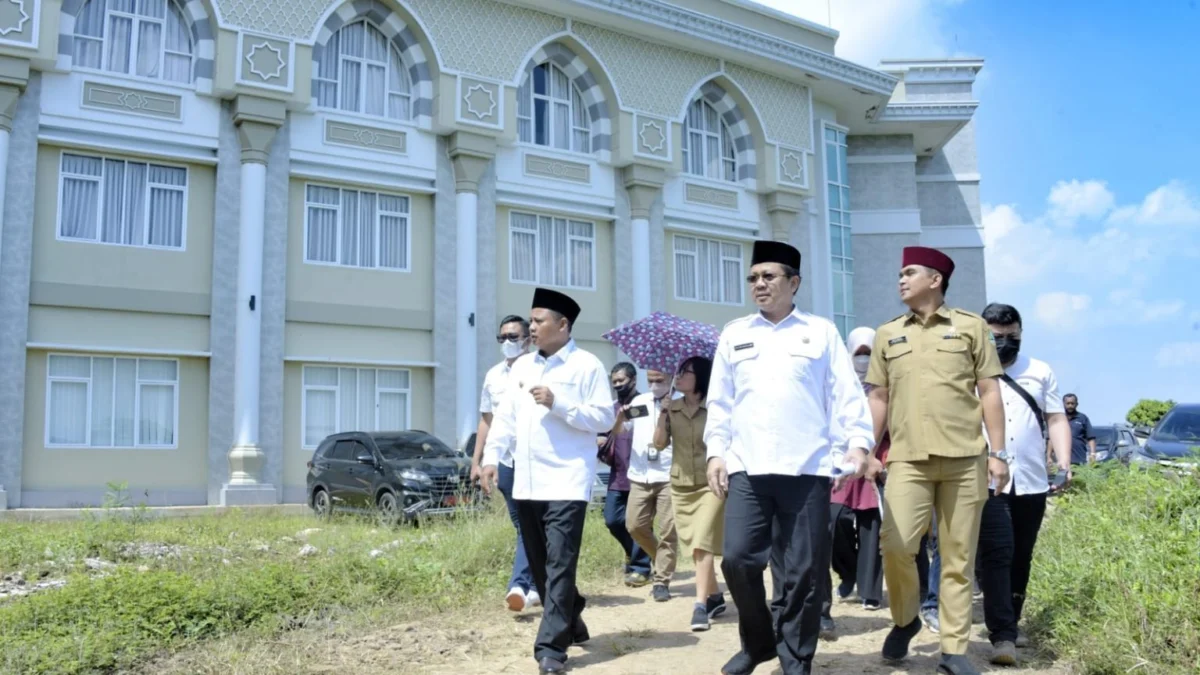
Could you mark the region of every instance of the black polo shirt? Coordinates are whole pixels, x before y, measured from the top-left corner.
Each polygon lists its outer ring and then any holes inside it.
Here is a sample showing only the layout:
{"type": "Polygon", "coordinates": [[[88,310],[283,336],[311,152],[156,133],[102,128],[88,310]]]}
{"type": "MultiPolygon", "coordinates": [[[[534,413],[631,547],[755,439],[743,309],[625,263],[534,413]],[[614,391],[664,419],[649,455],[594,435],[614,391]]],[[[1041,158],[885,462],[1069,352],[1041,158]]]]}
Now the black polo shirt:
{"type": "Polygon", "coordinates": [[[1084,464],[1088,463],[1089,449],[1088,441],[1096,439],[1089,417],[1083,413],[1077,412],[1072,415],[1068,415],[1072,439],[1071,464],[1084,464]]]}

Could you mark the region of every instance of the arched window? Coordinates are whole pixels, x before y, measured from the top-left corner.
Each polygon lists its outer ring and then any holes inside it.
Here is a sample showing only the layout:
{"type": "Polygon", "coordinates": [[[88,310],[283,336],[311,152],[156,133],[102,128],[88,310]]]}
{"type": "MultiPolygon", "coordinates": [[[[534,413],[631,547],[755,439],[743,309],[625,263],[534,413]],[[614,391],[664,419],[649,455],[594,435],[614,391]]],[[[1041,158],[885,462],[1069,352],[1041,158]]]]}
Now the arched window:
{"type": "Polygon", "coordinates": [[[591,153],[591,121],[581,93],[564,71],[555,64],[547,62],[533,68],[518,91],[518,124],[520,141],[574,152],[591,153]]]}
{"type": "Polygon", "coordinates": [[[314,95],[319,107],[409,121],[412,116],[410,75],[401,55],[392,42],[370,21],[363,19],[345,26],[336,32],[325,45],[326,58],[320,61],[318,71],[314,77],[314,95]]]}
{"type": "Polygon", "coordinates": [[[728,126],[714,107],[703,99],[697,99],[689,107],[684,130],[683,165],[686,173],[718,180],[737,181],[737,166],[736,151],[728,126]]]}
{"type": "Polygon", "coordinates": [[[76,16],[73,63],[80,67],[181,83],[192,83],[193,37],[176,0],[88,0],[76,16]]]}

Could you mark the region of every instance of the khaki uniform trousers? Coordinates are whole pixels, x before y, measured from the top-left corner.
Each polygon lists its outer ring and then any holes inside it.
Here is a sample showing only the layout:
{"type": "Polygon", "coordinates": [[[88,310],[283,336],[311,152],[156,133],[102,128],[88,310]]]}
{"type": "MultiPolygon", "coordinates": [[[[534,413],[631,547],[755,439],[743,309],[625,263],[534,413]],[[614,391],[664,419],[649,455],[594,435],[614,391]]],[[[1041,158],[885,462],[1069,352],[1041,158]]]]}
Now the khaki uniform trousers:
{"type": "Polygon", "coordinates": [[[653,581],[660,584],[669,585],[676,567],[678,552],[678,542],[672,505],[671,486],[669,482],[648,484],[630,481],[630,490],[626,510],[626,527],[633,539],[653,560],[653,581]],[[654,532],[654,522],[657,515],[660,534],[657,538],[654,532]]]}
{"type": "Polygon", "coordinates": [[[983,507],[988,497],[987,459],[982,453],[979,457],[956,458],[935,456],[917,462],[889,461],[884,496],[884,519],[881,534],[881,549],[892,617],[897,626],[907,626],[918,617],[920,605],[920,585],[915,560],[922,536],[929,529],[932,513],[937,513],[938,543],[942,563],[939,599],[940,641],[942,654],[966,654],[972,617],[972,587],[975,557],[983,507]]]}

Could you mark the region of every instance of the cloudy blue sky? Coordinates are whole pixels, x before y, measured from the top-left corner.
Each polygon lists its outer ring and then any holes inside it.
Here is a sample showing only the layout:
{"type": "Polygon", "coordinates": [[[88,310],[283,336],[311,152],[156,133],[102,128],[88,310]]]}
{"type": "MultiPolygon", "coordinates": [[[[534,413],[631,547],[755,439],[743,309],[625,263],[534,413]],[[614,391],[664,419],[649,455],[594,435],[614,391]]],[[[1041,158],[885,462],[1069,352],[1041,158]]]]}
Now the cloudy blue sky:
{"type": "Polygon", "coordinates": [[[987,60],[975,89],[982,104],[976,115],[990,299],[1018,306],[1025,320],[1024,351],[1052,363],[1062,387],[1079,393],[1082,409],[1097,423],[1119,420],[1139,397],[1200,401],[1200,132],[1196,124],[1200,100],[1194,81],[1200,66],[1198,0],[1059,0],[759,0],[763,3],[839,30],[838,55],[873,67],[882,58],[977,56],[987,60]]]}

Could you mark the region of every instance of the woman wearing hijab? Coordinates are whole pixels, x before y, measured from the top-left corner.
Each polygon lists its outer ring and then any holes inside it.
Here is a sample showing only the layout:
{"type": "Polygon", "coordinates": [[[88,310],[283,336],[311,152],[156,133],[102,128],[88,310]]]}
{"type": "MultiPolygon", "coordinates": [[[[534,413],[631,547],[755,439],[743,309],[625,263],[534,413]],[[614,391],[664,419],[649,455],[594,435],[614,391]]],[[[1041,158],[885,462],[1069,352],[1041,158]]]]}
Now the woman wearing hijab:
{"type": "MultiPolygon", "coordinates": [[[[839,599],[848,600],[857,586],[859,597],[864,608],[872,611],[880,609],[882,598],[882,562],[879,545],[879,537],[882,520],[877,487],[871,480],[864,477],[847,482],[841,489],[831,493],[831,522],[832,568],[840,578],[837,594],[839,599]]],[[[853,360],[855,371],[866,392],[871,388],[865,381],[876,331],[868,327],[859,327],[852,331],[847,340],[847,346],[853,360]]],[[[832,584],[830,579],[822,622],[822,633],[831,634],[834,628],[829,609],[832,602],[832,584]]],[[[886,434],[874,451],[875,459],[881,462],[886,459],[888,439],[886,434]]]]}

